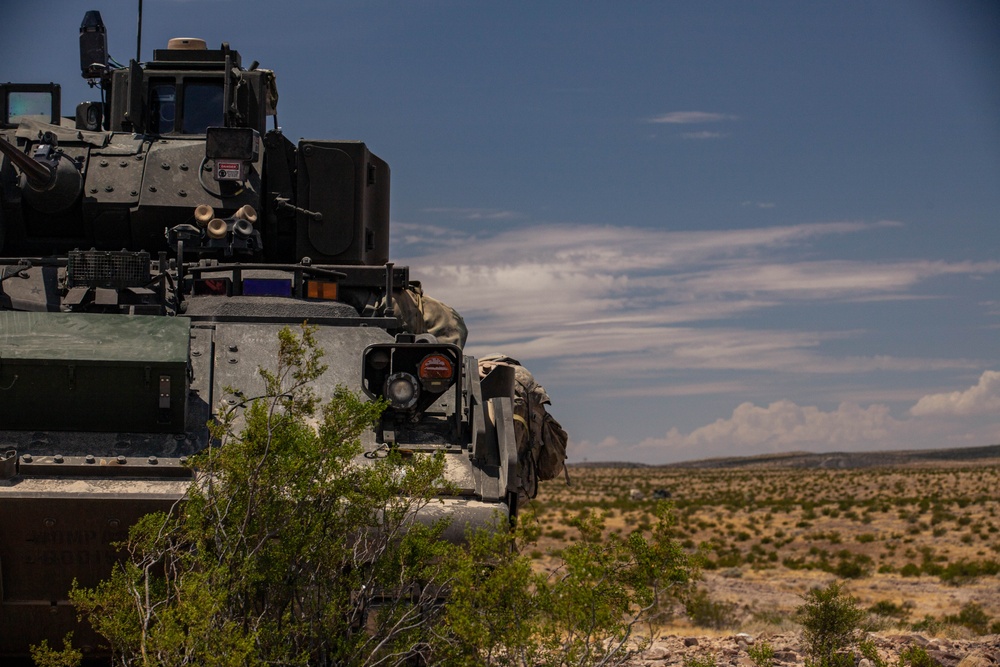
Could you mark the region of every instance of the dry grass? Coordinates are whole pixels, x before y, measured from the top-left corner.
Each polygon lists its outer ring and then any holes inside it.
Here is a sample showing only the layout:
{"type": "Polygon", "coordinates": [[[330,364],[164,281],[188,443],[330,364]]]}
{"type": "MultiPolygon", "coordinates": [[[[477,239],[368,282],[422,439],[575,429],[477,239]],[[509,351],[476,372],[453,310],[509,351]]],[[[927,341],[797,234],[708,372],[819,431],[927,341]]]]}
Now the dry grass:
{"type": "MultiPolygon", "coordinates": [[[[745,628],[786,623],[789,612],[801,603],[801,593],[835,579],[848,580],[850,592],[866,607],[877,604],[899,614],[882,618],[887,627],[911,628],[929,615],[940,621],[974,602],[994,620],[1000,620],[1000,463],[963,466],[856,469],[852,470],[752,469],[573,468],[571,487],[558,480],[545,484],[532,505],[543,533],[533,554],[541,565],[577,535],[566,522],[582,510],[605,512],[609,531],[625,533],[649,527],[655,505],[664,501],[651,499],[655,489],[668,490],[677,520],[676,536],[688,549],[704,554],[706,589],[711,600],[721,605],[732,603],[734,625],[745,628]],[[629,498],[633,488],[644,494],[642,501],[629,498]]],[[[924,632],[942,631],[942,627],[923,627],[924,632]]]]}

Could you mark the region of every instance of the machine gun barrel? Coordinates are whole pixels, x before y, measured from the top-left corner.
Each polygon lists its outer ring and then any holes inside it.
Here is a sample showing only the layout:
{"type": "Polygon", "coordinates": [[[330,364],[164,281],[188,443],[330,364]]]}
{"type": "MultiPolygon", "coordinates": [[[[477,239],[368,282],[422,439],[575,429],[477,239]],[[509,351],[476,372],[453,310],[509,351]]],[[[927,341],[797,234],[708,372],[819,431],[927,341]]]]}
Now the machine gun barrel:
{"type": "Polygon", "coordinates": [[[10,159],[25,175],[30,185],[37,189],[44,189],[51,183],[55,170],[50,166],[37,161],[19,151],[15,145],[0,137],[0,151],[10,159]]]}

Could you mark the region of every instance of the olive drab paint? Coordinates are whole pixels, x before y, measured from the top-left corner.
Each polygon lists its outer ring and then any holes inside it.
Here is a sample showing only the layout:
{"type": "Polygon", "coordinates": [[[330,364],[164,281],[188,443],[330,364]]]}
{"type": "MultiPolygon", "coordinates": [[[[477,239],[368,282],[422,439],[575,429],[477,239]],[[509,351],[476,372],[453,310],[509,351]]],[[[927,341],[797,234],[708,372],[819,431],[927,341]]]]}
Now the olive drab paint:
{"type": "Polygon", "coordinates": [[[87,657],[100,657],[100,640],[67,601],[72,580],[90,588],[109,575],[130,526],[150,511],[171,511],[196,476],[188,458],[211,445],[207,422],[222,411],[241,412],[247,399],[261,389],[258,369],[276,367],[279,330],[309,322],[329,370],[312,387],[320,399],[330,399],[338,386],[394,401],[365,437],[359,466],[395,447],[409,454],[443,453],[448,492],[415,516],[422,521],[451,520],[444,539],[461,542],[470,528],[503,527],[516,516],[520,479],[512,396],[494,381],[481,383],[475,359],[462,353],[466,328],[457,311],[423,294],[408,268],[389,263],[389,166],[360,141],[289,140],[277,125],[277,77],[225,43],[215,50],[194,39],[154,51],[151,61],[119,64],[108,55],[110,41],[98,12],[88,12],[81,27],[81,74],[101,90],[103,102],[81,102],[70,117],[62,115],[60,86],[52,83],[0,83],[0,659],[28,656],[30,646],[45,640],[57,647],[69,630],[87,657]]]}

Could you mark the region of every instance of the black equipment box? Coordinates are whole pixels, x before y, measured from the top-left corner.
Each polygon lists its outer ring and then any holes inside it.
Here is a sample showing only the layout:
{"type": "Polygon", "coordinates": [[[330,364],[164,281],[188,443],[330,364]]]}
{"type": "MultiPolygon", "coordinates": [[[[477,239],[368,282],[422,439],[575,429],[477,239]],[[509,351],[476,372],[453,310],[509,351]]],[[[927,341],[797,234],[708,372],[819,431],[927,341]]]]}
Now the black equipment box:
{"type": "Polygon", "coordinates": [[[190,323],[188,318],[101,314],[22,312],[0,312],[0,430],[56,430],[178,433],[185,431],[190,323]]]}

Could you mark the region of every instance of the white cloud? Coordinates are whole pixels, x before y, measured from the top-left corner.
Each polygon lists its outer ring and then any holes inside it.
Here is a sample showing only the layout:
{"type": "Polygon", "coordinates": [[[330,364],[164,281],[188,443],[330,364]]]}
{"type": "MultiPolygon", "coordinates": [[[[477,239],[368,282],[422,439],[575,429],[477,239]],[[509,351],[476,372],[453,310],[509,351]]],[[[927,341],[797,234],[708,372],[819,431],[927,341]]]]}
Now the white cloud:
{"type": "Polygon", "coordinates": [[[681,133],[680,136],[685,139],[698,140],[720,139],[729,135],[725,133],[706,131],[700,131],[698,132],[689,132],[681,133]]]}
{"type": "Polygon", "coordinates": [[[639,444],[643,448],[658,447],[733,451],[737,455],[746,451],[786,451],[794,449],[826,449],[843,447],[854,448],[860,446],[883,445],[905,427],[905,423],[891,417],[888,406],[876,404],[863,408],[856,404],[842,403],[835,411],[825,412],[814,406],[800,406],[791,401],[781,400],[762,408],[746,401],[736,407],[730,417],[699,428],[685,435],[672,428],[664,438],[648,439],[639,444]]]}
{"type": "Polygon", "coordinates": [[[465,208],[444,207],[440,208],[431,208],[423,209],[424,212],[443,215],[449,218],[467,220],[507,220],[520,218],[521,214],[515,211],[509,210],[482,208],[465,208]]]}
{"type": "Polygon", "coordinates": [[[660,115],[649,119],[649,122],[661,124],[695,124],[717,122],[731,120],[736,120],[737,116],[714,112],[692,111],[676,111],[660,115]]]}
{"type": "Polygon", "coordinates": [[[733,263],[725,268],[712,268],[708,271],[691,273],[685,279],[688,286],[699,292],[755,294],[760,292],[781,293],[788,297],[799,294],[813,299],[817,296],[859,295],[868,296],[880,292],[902,290],[931,277],[959,274],[972,276],[994,273],[1000,270],[1000,262],[969,262],[951,263],[931,261],[880,263],[864,263],[846,260],[830,260],[784,263],[733,263]]]}
{"type": "Polygon", "coordinates": [[[982,277],[1000,273],[1000,262],[832,258],[823,248],[830,240],[900,229],[899,222],[839,221],[785,226],[703,231],[669,231],[645,228],[554,224],[468,230],[403,225],[404,238],[394,237],[396,259],[411,266],[411,278],[423,281],[427,293],[452,305],[464,315],[470,330],[468,350],[474,356],[500,350],[545,371],[539,378],[563,403],[574,400],[670,400],[680,397],[738,397],[732,415],[684,433],[674,428],[658,439],[605,431],[589,439],[573,432],[575,458],[661,461],[792,449],[903,448],[978,445],[1000,437],[1000,428],[985,418],[956,430],[952,419],[926,419],[924,415],[977,414],[1000,407],[1000,373],[989,371],[972,390],[924,397],[911,386],[901,395],[898,382],[881,394],[863,378],[982,368],[982,360],[950,356],[896,356],[891,348],[859,347],[869,334],[870,320],[845,316],[840,327],[802,327],[794,309],[830,303],[890,302],[942,296],[922,291],[931,280],[947,276],[982,277]],[[810,387],[809,400],[822,402],[822,385],[844,384],[843,390],[825,394],[840,404],[835,410],[770,398],[793,375],[797,386],[810,387]],[[913,404],[912,413],[893,417],[888,402],[913,404]]]}
{"type": "Polygon", "coordinates": [[[915,416],[946,415],[966,416],[973,415],[996,414],[1000,413],[1000,372],[994,371],[985,371],[981,376],[977,384],[963,391],[958,391],[928,395],[923,397],[910,409],[910,413],[915,416]]]}
{"type": "Polygon", "coordinates": [[[400,261],[410,263],[412,278],[422,280],[428,293],[459,309],[470,326],[470,352],[478,354],[499,349],[525,359],[551,359],[560,378],[579,378],[578,368],[600,369],[614,378],[625,372],[653,375],[674,368],[836,373],[968,368],[975,360],[902,358],[879,354],[868,356],[829,356],[822,351],[828,342],[860,337],[866,332],[845,326],[840,330],[811,331],[747,328],[735,324],[748,315],[795,304],[914,298],[913,290],[927,280],[944,275],[983,275],[1000,270],[1000,263],[801,259],[814,254],[814,246],[831,236],[860,235],[900,226],[893,222],[864,223],[847,221],[734,230],[675,232],[652,229],[556,224],[475,233],[434,229],[426,235],[407,225],[400,261]]]}
{"type": "MultiPolygon", "coordinates": [[[[724,456],[736,456],[789,451],[830,451],[914,449],[984,445],[1000,442],[1000,426],[995,419],[967,419],[957,428],[947,421],[926,419],[930,416],[995,416],[1000,410],[1000,371],[984,371],[977,385],[966,390],[925,396],[910,410],[910,418],[896,418],[891,415],[889,406],[877,401],[864,407],[854,402],[843,402],[834,410],[825,411],[816,406],[803,406],[789,400],[774,401],[764,407],[745,401],[734,409],[731,415],[685,433],[672,427],[663,437],[649,438],[634,444],[613,443],[619,458],[655,462],[724,456]]],[[[608,451],[610,443],[594,444],[584,441],[584,452],[593,459],[608,451]]],[[[894,392],[889,391],[882,398],[891,398],[894,392]]]]}

